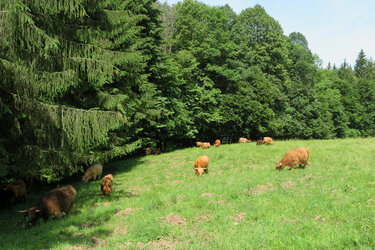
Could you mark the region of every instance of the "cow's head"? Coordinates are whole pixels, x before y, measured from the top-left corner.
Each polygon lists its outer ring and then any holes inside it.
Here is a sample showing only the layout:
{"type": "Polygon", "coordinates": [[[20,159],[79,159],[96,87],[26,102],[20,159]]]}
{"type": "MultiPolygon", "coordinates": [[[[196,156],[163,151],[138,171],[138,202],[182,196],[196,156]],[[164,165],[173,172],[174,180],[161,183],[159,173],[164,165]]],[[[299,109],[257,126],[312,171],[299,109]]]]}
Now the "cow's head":
{"type": "Polygon", "coordinates": [[[283,168],[283,166],[281,162],[277,162],[279,163],[276,163],[275,168],[278,170],[282,170],[283,168]]]}
{"type": "Polygon", "coordinates": [[[20,211],[18,212],[25,213],[25,218],[27,218],[28,222],[28,223],[32,223],[30,224],[35,225],[37,221],[41,218],[41,212],[39,208],[37,207],[33,207],[26,210],[20,211]]]}

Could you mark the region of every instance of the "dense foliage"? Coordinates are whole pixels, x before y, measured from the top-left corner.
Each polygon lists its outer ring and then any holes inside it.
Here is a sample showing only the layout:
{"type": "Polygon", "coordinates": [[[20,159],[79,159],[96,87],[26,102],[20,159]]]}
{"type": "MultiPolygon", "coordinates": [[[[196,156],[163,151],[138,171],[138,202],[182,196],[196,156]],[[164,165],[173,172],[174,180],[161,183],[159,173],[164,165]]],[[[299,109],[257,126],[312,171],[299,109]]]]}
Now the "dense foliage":
{"type": "Polygon", "coordinates": [[[359,136],[375,136],[375,63],[361,51],[353,68],[345,62],[339,67],[329,65],[327,69],[322,68],[318,56],[311,53],[305,36],[297,31],[285,36],[280,24],[258,5],[236,14],[229,6],[211,7],[193,0],[186,0],[172,6],[151,0],[105,0],[101,1],[85,0],[3,0],[0,6],[0,178],[23,177],[35,177],[50,181],[57,180],[81,170],[83,166],[98,162],[104,162],[136,152],[140,147],[161,147],[163,151],[191,145],[194,140],[212,141],[218,138],[225,143],[234,142],[241,136],[256,139],[266,135],[278,138],[327,138],[359,136]]]}

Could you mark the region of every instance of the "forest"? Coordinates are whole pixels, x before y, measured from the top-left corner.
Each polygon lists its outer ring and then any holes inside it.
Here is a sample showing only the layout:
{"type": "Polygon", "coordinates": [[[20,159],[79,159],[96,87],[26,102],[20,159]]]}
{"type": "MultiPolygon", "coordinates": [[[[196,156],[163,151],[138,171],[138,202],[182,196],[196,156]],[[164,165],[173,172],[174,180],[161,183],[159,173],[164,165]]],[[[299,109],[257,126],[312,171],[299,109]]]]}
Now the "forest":
{"type": "Polygon", "coordinates": [[[161,148],[162,152],[193,146],[195,141],[213,141],[219,138],[224,144],[237,142],[239,136],[257,140],[265,135],[280,139],[324,139],[375,136],[375,62],[361,50],[353,67],[345,61],[340,65],[329,65],[324,69],[318,55],[312,53],[304,35],[298,31],[285,35],[282,26],[259,5],[247,8],[237,15],[229,5],[214,7],[192,0],[185,0],[173,6],[153,0],[1,0],[0,5],[0,180],[19,178],[44,182],[54,182],[80,172],[87,166],[99,162],[103,163],[142,153],[145,147],[161,148]]]}

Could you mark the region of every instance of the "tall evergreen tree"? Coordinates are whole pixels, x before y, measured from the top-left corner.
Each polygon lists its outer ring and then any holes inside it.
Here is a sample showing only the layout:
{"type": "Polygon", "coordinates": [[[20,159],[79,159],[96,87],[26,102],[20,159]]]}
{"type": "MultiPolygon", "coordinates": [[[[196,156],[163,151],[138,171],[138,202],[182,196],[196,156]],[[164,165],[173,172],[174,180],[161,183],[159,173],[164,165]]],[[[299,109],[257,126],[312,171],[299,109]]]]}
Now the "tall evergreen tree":
{"type": "Polygon", "coordinates": [[[0,151],[7,156],[7,164],[13,166],[1,173],[39,177],[49,181],[56,180],[78,171],[82,165],[100,161],[104,161],[130,153],[140,146],[140,141],[135,138],[138,123],[147,113],[153,101],[153,85],[148,82],[148,71],[152,69],[153,47],[158,46],[148,35],[153,30],[151,14],[146,11],[152,7],[150,1],[81,1],[35,0],[31,1],[7,0],[0,5],[0,34],[0,69],[3,80],[0,86],[5,109],[0,135],[3,146],[0,151]]]}

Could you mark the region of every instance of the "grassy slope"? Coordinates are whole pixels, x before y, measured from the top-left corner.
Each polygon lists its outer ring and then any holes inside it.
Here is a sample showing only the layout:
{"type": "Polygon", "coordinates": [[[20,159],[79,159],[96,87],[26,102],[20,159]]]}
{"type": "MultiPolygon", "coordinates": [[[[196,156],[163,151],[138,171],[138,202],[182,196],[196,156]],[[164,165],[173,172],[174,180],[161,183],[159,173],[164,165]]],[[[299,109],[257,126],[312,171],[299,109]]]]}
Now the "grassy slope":
{"type": "MultiPolygon", "coordinates": [[[[77,197],[72,214],[60,220],[52,220],[29,229],[24,229],[21,215],[8,211],[0,211],[0,248],[61,249],[76,247],[81,248],[147,248],[174,247],[183,249],[212,248],[228,249],[257,248],[340,248],[375,247],[375,139],[363,139],[292,141],[278,141],[272,146],[256,146],[255,143],[226,145],[205,150],[198,148],[190,148],[160,155],[122,161],[105,166],[105,173],[113,173],[115,180],[114,191],[110,197],[100,196],[100,181],[95,181],[85,185],[77,182],[72,184],[77,190],[77,197]],[[303,145],[310,149],[310,162],[313,166],[302,169],[278,171],[274,170],[274,163],[281,159],[286,151],[303,145]],[[201,177],[193,176],[193,164],[196,158],[204,153],[210,157],[209,174],[201,177]]],[[[35,194],[29,198],[28,206],[34,204],[41,194],[35,194]]],[[[22,209],[25,207],[21,204],[15,208],[22,209]]]]}

